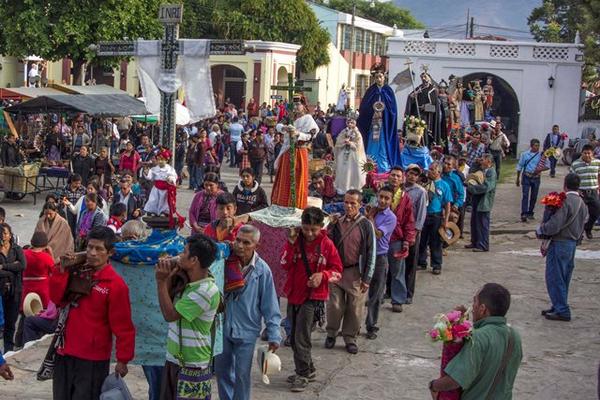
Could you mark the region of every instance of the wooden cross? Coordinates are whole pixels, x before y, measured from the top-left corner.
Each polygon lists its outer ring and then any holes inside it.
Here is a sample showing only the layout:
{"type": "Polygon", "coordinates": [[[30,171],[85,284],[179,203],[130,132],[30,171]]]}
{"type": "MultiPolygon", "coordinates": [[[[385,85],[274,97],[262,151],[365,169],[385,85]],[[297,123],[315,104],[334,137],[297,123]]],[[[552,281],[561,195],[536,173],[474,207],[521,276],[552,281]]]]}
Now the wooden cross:
{"type": "Polygon", "coordinates": [[[274,85],[270,87],[271,90],[286,91],[288,92],[288,110],[291,111],[293,106],[293,98],[295,92],[311,92],[313,88],[307,87],[303,87],[305,81],[301,80],[296,80],[294,83],[293,74],[288,72],[288,85],[274,85]]]}
{"type": "MultiPolygon", "coordinates": [[[[159,10],[159,20],[164,26],[164,35],[160,46],[161,64],[161,72],[175,74],[179,54],[183,53],[184,43],[179,40],[179,25],[182,21],[183,9],[183,4],[162,4],[159,10]]],[[[168,93],[161,91],[161,102],[160,113],[161,127],[160,144],[170,148],[172,155],[172,163],[174,166],[175,142],[175,105],[178,92],[168,93]]],[[[138,41],[111,41],[109,42],[101,42],[90,47],[100,56],[138,56],[138,41]]],[[[242,55],[254,49],[247,48],[243,40],[210,40],[210,55],[242,55]]],[[[213,95],[211,93],[198,95],[213,95]]]]}

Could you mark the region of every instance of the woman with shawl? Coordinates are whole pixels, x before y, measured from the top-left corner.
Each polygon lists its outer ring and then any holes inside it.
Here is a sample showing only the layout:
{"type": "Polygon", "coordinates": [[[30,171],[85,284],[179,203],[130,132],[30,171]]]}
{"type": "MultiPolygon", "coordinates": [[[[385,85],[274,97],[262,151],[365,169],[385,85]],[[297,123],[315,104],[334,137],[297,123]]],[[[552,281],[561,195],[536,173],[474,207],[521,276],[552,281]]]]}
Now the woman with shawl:
{"type": "Polygon", "coordinates": [[[43,214],[36,225],[35,232],[44,232],[48,239],[48,246],[52,251],[55,263],[59,261],[61,256],[74,251],[74,243],[69,224],[63,217],[58,214],[58,208],[57,204],[48,201],[43,208],[43,214]]]}

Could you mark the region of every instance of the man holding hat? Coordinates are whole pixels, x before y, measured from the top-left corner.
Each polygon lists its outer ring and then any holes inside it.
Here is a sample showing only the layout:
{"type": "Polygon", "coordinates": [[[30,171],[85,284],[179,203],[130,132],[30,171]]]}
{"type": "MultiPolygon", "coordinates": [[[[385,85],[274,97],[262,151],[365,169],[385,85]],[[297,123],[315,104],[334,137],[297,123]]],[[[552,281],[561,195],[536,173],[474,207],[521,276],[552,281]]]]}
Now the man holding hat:
{"type": "Polygon", "coordinates": [[[493,159],[491,154],[487,153],[482,155],[481,164],[481,168],[483,172],[484,179],[483,183],[469,183],[467,187],[468,192],[472,194],[471,237],[471,244],[464,247],[470,249],[475,252],[485,252],[489,251],[489,238],[490,216],[494,201],[496,185],[496,172],[493,166],[493,159]]]}

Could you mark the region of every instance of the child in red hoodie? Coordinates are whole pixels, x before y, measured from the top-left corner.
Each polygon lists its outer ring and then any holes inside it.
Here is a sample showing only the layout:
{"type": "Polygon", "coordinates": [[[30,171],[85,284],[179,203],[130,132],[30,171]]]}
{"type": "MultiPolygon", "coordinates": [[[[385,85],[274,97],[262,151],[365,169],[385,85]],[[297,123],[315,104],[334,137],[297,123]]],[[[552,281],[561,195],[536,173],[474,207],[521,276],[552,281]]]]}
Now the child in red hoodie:
{"type": "Polygon", "coordinates": [[[289,377],[288,382],[292,383],[291,392],[301,392],[306,388],[309,381],[315,380],[316,372],[311,355],[311,334],[314,321],[321,322],[324,317],[324,302],[329,298],[329,284],[338,281],[341,277],[342,263],[335,245],[328,237],[324,225],[324,215],[321,209],[314,207],[308,207],[302,213],[300,234],[292,228],[282,255],[281,264],[282,268],[287,271],[287,280],[284,289],[288,299],[287,316],[291,324],[291,334],[290,340],[293,351],[296,374],[289,377]]]}
{"type": "Polygon", "coordinates": [[[59,327],[67,311],[68,315],[62,336],[63,340],[58,341],[57,355],[53,375],[53,398],[64,400],[95,399],[99,398],[103,381],[108,376],[114,336],[116,350],[115,354],[116,362],[115,372],[124,378],[128,371],[127,364],[134,358],[135,330],[131,316],[131,309],[128,286],[109,263],[116,237],[113,231],[106,227],[95,227],[87,234],[86,266],[93,268],[92,280],[93,284],[90,293],[72,301],[65,299],[70,274],[62,267],[50,277],[50,299],[61,308],[59,319],[59,327]]]}

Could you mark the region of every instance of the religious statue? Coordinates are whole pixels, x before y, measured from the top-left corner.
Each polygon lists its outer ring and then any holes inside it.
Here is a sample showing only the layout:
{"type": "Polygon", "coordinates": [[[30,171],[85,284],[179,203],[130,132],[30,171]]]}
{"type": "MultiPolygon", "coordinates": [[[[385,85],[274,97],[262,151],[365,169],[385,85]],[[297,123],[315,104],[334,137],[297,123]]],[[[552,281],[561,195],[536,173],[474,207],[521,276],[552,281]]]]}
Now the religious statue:
{"type": "Polygon", "coordinates": [[[474,122],[481,121],[484,119],[484,108],[483,104],[485,97],[482,89],[479,80],[472,81],[473,96],[474,114],[474,122]]]}
{"type": "Polygon", "coordinates": [[[362,136],[356,125],[356,116],[353,114],[346,119],[347,127],[338,135],[334,150],[335,161],[336,165],[335,182],[335,187],[340,194],[344,194],[348,189],[356,189],[361,190],[365,183],[366,179],[362,166],[367,160],[363,144],[362,136]]]}
{"type": "Polygon", "coordinates": [[[399,142],[397,130],[397,105],[394,91],[389,85],[385,84],[385,67],[377,62],[370,70],[375,83],[370,86],[362,98],[357,126],[363,137],[367,155],[376,163],[378,172],[388,172],[392,166],[399,165],[401,161],[399,142]]]}
{"type": "Polygon", "coordinates": [[[346,109],[346,105],[348,101],[348,91],[343,83],[339,93],[339,94],[335,109],[335,111],[340,113],[344,113],[346,109]]]}
{"type": "Polygon", "coordinates": [[[446,81],[442,79],[438,85],[438,97],[440,105],[440,109],[442,113],[442,120],[445,127],[449,125],[448,121],[449,117],[449,102],[448,85],[446,81]]]}
{"type": "Polygon", "coordinates": [[[177,174],[172,166],[167,163],[171,157],[171,151],[164,149],[156,155],[158,164],[150,169],[146,177],[147,180],[155,183],[149,195],[148,200],[144,208],[145,212],[150,215],[161,216],[168,216],[169,220],[169,227],[174,229],[176,225],[183,227],[184,218],[176,212],[176,186],[177,174]],[[177,220],[173,217],[176,216],[177,220]]]}
{"type": "Polygon", "coordinates": [[[426,121],[426,129],[424,138],[425,142],[424,144],[429,145],[429,138],[436,143],[440,143],[442,138],[442,113],[439,101],[438,90],[433,83],[431,77],[426,70],[420,74],[422,83],[412,92],[409,95],[406,106],[405,115],[418,117],[426,121]]]}
{"type": "Polygon", "coordinates": [[[296,118],[293,126],[278,125],[280,132],[284,134],[284,142],[277,158],[274,163],[276,174],[271,197],[272,204],[287,207],[294,207],[303,209],[307,206],[309,171],[308,154],[307,147],[311,140],[313,135],[319,131],[319,127],[313,118],[307,111],[303,104],[297,102],[295,109],[296,118]]]}
{"type": "Polygon", "coordinates": [[[460,110],[461,126],[465,127],[471,125],[471,112],[473,105],[473,91],[470,83],[467,83],[466,89],[463,85],[462,79],[458,81],[458,92],[457,97],[460,101],[460,110]]]}
{"type": "Polygon", "coordinates": [[[427,146],[423,145],[423,140],[426,128],[427,128],[427,121],[414,116],[410,116],[406,115],[404,122],[404,131],[407,133],[405,138],[406,142],[402,152],[402,167],[406,170],[410,164],[418,164],[422,169],[427,170],[432,161],[432,159],[427,146]]]}
{"type": "Polygon", "coordinates": [[[486,80],[486,85],[483,86],[483,90],[485,97],[485,109],[487,110],[492,108],[493,104],[493,99],[495,94],[494,92],[494,88],[492,84],[492,77],[488,76],[486,80]]]}

